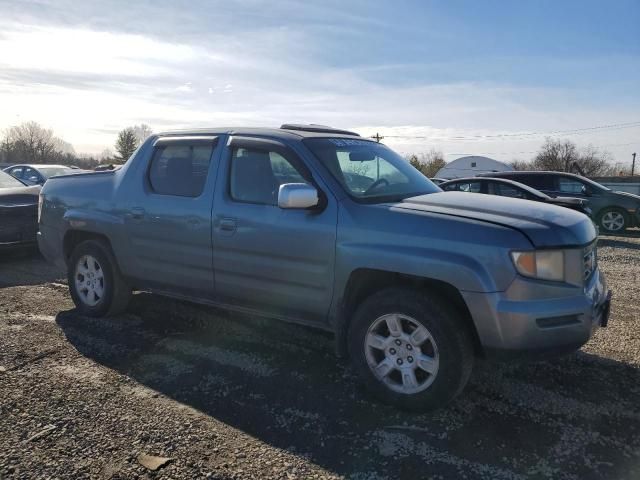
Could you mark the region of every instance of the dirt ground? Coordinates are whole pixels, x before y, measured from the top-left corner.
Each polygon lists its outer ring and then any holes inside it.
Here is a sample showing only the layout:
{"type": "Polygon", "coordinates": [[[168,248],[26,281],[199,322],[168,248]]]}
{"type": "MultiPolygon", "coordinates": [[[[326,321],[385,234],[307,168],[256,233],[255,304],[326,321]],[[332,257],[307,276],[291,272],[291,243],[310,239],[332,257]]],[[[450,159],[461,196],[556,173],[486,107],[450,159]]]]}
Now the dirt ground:
{"type": "Polygon", "coordinates": [[[205,478],[228,479],[297,478],[408,479],[431,478],[552,479],[640,478],[640,239],[609,237],[600,240],[599,261],[614,292],[611,321],[580,352],[554,361],[525,364],[478,364],[466,392],[448,408],[428,414],[408,414],[369,400],[348,369],[334,358],[331,336],[307,328],[235,315],[142,293],[135,295],[128,315],[98,321],[75,314],[62,274],[36,255],[5,254],[0,260],[0,478],[205,478]],[[170,459],[155,472],[142,465],[141,453],[170,459]]]}

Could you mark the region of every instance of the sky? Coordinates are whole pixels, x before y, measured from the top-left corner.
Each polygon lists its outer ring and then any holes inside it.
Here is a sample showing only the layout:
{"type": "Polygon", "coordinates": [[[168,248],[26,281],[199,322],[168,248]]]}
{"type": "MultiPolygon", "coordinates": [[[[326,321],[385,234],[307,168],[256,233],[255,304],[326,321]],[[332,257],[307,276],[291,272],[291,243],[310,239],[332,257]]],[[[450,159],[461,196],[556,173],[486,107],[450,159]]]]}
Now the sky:
{"type": "Polygon", "coordinates": [[[547,136],[570,139],[580,146],[591,145],[609,151],[614,162],[630,164],[632,151],[640,150],[640,0],[426,1],[370,1],[148,0],[84,0],[0,0],[0,130],[32,119],[53,130],[56,135],[73,144],[77,152],[96,154],[113,147],[119,129],[146,122],[154,131],[205,126],[278,126],[283,123],[315,123],[356,130],[363,136],[384,135],[384,143],[404,154],[441,150],[448,161],[466,154],[486,155],[504,161],[531,158],[547,136]]]}

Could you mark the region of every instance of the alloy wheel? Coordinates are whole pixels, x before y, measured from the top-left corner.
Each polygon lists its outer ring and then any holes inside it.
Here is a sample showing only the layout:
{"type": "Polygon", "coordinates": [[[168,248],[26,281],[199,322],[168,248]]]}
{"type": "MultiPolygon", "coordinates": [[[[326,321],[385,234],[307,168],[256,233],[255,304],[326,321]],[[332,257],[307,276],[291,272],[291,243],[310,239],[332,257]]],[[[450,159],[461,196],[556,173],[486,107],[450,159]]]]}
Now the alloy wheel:
{"type": "Polygon", "coordinates": [[[84,255],[77,262],[74,276],[76,291],[83,303],[91,307],[96,306],[104,296],[105,286],[105,281],[103,269],[97,259],[91,255],[84,255]]]}
{"type": "Polygon", "coordinates": [[[394,313],[381,316],[372,323],[365,337],[365,354],[368,365],[375,377],[393,391],[405,394],[413,394],[426,390],[435,380],[439,366],[439,354],[437,346],[433,337],[429,331],[421,322],[409,316],[394,313]]]}

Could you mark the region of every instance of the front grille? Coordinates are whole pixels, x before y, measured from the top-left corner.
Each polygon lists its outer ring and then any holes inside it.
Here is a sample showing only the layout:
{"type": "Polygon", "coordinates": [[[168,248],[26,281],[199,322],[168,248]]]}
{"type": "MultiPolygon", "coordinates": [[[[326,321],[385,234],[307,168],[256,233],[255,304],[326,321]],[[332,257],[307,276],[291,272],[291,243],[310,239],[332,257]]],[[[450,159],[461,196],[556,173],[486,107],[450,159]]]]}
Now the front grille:
{"type": "Polygon", "coordinates": [[[584,249],[583,258],[583,270],[584,280],[587,281],[591,276],[595,270],[597,266],[597,252],[595,242],[590,245],[584,249]]]}

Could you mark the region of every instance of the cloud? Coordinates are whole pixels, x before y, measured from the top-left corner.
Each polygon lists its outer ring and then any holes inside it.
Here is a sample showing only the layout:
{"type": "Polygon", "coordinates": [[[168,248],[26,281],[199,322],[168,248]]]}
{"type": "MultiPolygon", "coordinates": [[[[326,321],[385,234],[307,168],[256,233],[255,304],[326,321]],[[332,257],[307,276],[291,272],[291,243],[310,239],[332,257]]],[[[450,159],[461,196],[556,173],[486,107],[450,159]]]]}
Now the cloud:
{"type": "MultiPolygon", "coordinates": [[[[275,2],[266,10],[255,0],[215,4],[194,2],[187,8],[175,2],[127,2],[115,0],[108,4],[65,0],[32,2],[25,0],[6,7],[0,26],[0,128],[28,119],[38,120],[81,149],[98,152],[115,141],[113,132],[131,124],[148,123],[156,130],[221,125],[276,126],[286,122],[320,123],[355,129],[368,136],[378,132],[389,137],[384,141],[404,152],[419,151],[435,146],[448,152],[508,152],[501,157],[535,148],[533,142],[477,141],[451,141],[451,137],[483,133],[560,129],[637,120],[637,96],[625,104],[594,100],[593,91],[585,86],[570,89],[547,82],[509,82],[506,75],[514,58],[455,60],[408,58],[401,51],[388,53],[380,38],[393,39],[399,28],[381,17],[362,13],[358,5],[338,9],[339,3],[275,2]]],[[[448,33],[426,26],[425,42],[448,33]]],[[[617,135],[588,137],[595,141],[614,143],[617,135]]],[[[571,63],[576,72],[587,67],[571,63]]],[[[559,60],[554,71],[563,68],[559,60]]]]}

